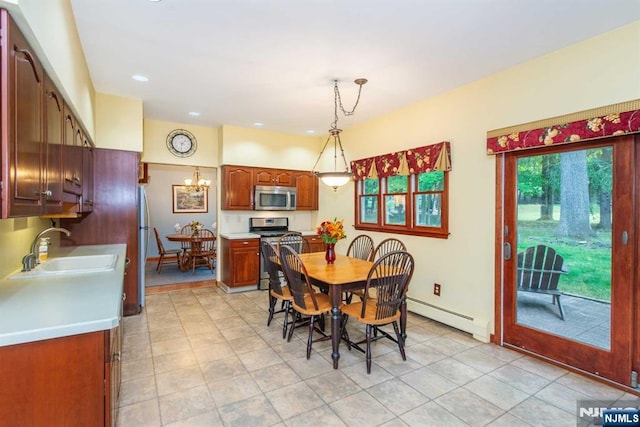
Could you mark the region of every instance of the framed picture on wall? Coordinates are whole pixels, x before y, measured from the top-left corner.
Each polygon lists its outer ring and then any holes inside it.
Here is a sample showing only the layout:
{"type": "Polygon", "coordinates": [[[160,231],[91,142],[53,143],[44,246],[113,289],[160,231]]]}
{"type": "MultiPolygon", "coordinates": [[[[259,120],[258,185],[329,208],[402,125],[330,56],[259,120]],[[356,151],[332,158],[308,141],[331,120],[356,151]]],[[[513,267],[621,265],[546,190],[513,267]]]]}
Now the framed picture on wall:
{"type": "Polygon", "coordinates": [[[189,187],[184,185],[172,185],[173,193],[173,213],[208,213],[208,190],[202,190],[196,191],[189,187]]]}

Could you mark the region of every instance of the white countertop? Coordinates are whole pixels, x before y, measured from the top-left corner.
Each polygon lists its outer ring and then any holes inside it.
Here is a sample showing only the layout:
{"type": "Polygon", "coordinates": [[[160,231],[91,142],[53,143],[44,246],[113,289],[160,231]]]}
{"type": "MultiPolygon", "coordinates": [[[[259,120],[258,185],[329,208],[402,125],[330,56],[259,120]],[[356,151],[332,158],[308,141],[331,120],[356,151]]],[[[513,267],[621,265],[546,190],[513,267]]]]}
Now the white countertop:
{"type": "Polygon", "coordinates": [[[124,267],[126,256],[126,244],[121,244],[62,247],[51,253],[49,257],[107,254],[116,254],[118,257],[115,270],[109,271],[52,277],[21,279],[10,279],[6,277],[0,280],[0,346],[4,346],[112,329],[120,324],[124,267]]]}
{"type": "Polygon", "coordinates": [[[243,239],[259,239],[260,235],[254,233],[250,233],[246,232],[247,233],[222,233],[219,235],[223,238],[233,240],[238,239],[242,240],[243,239]]]}

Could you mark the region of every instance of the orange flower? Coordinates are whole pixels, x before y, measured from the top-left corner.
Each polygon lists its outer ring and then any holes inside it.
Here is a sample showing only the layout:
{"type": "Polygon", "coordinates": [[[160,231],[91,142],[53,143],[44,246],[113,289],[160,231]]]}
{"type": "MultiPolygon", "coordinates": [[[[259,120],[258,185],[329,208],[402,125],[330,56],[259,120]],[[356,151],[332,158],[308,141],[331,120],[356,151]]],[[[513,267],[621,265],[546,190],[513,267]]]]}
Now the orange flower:
{"type": "Polygon", "coordinates": [[[343,239],[347,237],[343,225],[343,220],[338,220],[335,217],[333,221],[323,221],[317,228],[317,234],[322,237],[324,243],[330,243],[335,244],[339,240],[343,239]]]}

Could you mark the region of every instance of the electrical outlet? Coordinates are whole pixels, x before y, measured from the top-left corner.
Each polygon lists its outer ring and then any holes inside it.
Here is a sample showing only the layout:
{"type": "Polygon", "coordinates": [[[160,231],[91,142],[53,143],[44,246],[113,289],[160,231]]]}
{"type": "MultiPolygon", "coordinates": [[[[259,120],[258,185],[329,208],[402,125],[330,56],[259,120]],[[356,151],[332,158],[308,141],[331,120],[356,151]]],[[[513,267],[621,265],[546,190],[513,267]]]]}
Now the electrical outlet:
{"type": "Polygon", "coordinates": [[[439,296],[441,295],[441,285],[437,283],[434,283],[434,287],[433,291],[434,295],[439,296]]]}

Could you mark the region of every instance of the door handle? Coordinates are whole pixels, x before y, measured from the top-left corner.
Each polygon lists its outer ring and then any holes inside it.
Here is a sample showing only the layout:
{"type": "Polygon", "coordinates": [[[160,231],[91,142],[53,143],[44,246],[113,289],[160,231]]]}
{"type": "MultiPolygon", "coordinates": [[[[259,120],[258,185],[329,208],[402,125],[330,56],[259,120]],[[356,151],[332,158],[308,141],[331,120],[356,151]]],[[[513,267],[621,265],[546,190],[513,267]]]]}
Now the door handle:
{"type": "Polygon", "coordinates": [[[503,245],[504,260],[510,260],[511,258],[511,244],[507,242],[503,245]]]}
{"type": "Polygon", "coordinates": [[[622,243],[623,245],[627,245],[628,241],[628,233],[627,231],[623,231],[622,236],[622,243]]]}

